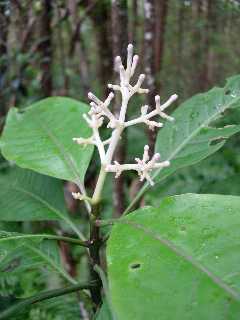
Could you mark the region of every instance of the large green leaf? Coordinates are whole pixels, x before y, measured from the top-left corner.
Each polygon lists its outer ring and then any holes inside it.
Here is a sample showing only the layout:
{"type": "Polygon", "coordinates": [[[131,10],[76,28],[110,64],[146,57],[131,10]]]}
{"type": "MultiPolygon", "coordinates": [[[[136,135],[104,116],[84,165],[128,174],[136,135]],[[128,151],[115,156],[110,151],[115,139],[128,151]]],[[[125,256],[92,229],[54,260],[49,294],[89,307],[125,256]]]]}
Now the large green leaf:
{"type": "Polygon", "coordinates": [[[3,172],[0,176],[0,220],[3,221],[50,220],[56,220],[64,218],[66,214],[63,192],[63,186],[60,180],[45,176],[26,169],[15,168],[4,174],[3,172]]]}
{"type": "Polygon", "coordinates": [[[174,172],[181,167],[188,166],[198,162],[220,149],[227,138],[240,131],[240,125],[231,125],[218,128],[209,126],[224,114],[222,113],[231,108],[240,108],[240,76],[236,76],[228,79],[225,87],[221,88],[214,88],[208,92],[196,95],[179,106],[173,114],[175,122],[168,122],[158,134],[155,148],[161,155],[163,160],[169,160],[172,164],[166,169],[156,171],[154,175],[157,181],[161,180],[174,172]]]}
{"type": "Polygon", "coordinates": [[[32,105],[22,112],[13,107],[9,112],[1,141],[1,146],[2,152],[5,158],[14,162],[21,167],[31,169],[38,172],[58,178],[72,181],[79,184],[83,181],[93,150],[92,146],[79,146],[72,141],[72,137],[87,137],[91,135],[91,132],[82,116],[88,111],[88,106],[73,99],[61,97],[54,97],[45,99],[32,105]]]}
{"type": "Polygon", "coordinates": [[[188,194],[166,198],[162,201],[159,208],[148,207],[139,210],[122,219],[113,228],[108,244],[107,255],[110,290],[113,306],[119,320],[151,319],[166,320],[190,319],[205,320],[221,319],[236,320],[240,319],[240,238],[239,234],[240,226],[240,197],[232,196],[188,194]]]}

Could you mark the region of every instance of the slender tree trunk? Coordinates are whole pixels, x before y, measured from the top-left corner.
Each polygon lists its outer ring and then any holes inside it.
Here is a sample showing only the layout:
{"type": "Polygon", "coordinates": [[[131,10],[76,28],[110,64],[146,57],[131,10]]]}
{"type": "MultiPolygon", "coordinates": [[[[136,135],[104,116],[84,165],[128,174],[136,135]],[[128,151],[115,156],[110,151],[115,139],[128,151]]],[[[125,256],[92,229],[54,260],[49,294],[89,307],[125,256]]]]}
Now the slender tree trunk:
{"type": "Polygon", "coordinates": [[[203,38],[204,56],[202,74],[202,87],[201,85],[202,90],[206,90],[210,88],[211,84],[212,86],[214,82],[214,50],[213,48],[215,37],[216,26],[217,20],[216,16],[217,12],[217,1],[215,0],[205,0],[205,25],[203,29],[203,38]]]}
{"type": "Polygon", "coordinates": [[[60,89],[60,92],[57,93],[64,96],[66,96],[68,95],[69,87],[69,77],[66,71],[68,67],[68,64],[66,50],[64,41],[63,30],[61,20],[61,15],[60,8],[57,4],[56,6],[57,16],[58,20],[56,28],[57,28],[57,40],[60,45],[59,46],[59,57],[61,68],[62,77],[63,81],[63,88],[60,89]]]}
{"type": "MultiPolygon", "coordinates": [[[[155,17],[155,68],[155,72],[158,73],[161,71],[163,58],[164,48],[164,39],[166,24],[167,12],[168,6],[168,2],[167,0],[163,0],[159,1],[160,0],[155,0],[155,12],[156,10],[155,17]]],[[[160,86],[159,76],[158,78],[157,76],[157,86],[160,86]]]]}
{"type": "Polygon", "coordinates": [[[52,74],[51,70],[52,62],[52,30],[51,26],[52,14],[52,0],[43,0],[42,5],[42,12],[40,22],[40,41],[39,50],[41,54],[41,59],[40,66],[42,71],[41,84],[42,92],[43,96],[48,97],[46,96],[51,96],[52,92],[52,74]]]}
{"type": "Polygon", "coordinates": [[[2,117],[6,114],[7,110],[7,104],[6,97],[4,93],[4,91],[6,87],[7,65],[7,60],[8,48],[7,44],[8,34],[8,29],[9,19],[7,15],[6,14],[6,2],[2,2],[4,3],[0,3],[0,52],[0,56],[2,60],[0,64],[0,99],[1,103],[0,110],[0,132],[1,130],[1,117],[2,117]]]}
{"type": "Polygon", "coordinates": [[[97,77],[99,79],[100,85],[102,88],[103,95],[107,93],[107,87],[106,85],[109,81],[112,75],[112,69],[111,58],[112,54],[111,49],[111,45],[109,31],[111,27],[110,21],[111,15],[110,7],[107,3],[97,2],[91,15],[96,36],[97,49],[98,53],[97,77]]]}
{"type": "Polygon", "coordinates": [[[185,20],[184,13],[184,4],[181,2],[179,2],[178,7],[178,34],[177,51],[176,55],[177,61],[176,59],[177,77],[177,92],[181,92],[183,89],[182,85],[183,79],[183,67],[182,69],[183,61],[183,49],[184,29],[184,18],[185,20]]]}
{"type": "Polygon", "coordinates": [[[134,46],[137,42],[137,34],[138,16],[138,2],[137,0],[133,0],[131,3],[131,15],[129,23],[129,42],[133,44],[134,46]]]}
{"type": "Polygon", "coordinates": [[[29,7],[25,4],[16,1],[12,1],[10,8],[11,13],[10,17],[11,21],[11,39],[16,43],[16,49],[24,56],[29,58],[24,60],[20,63],[16,63],[15,57],[10,52],[9,57],[13,59],[8,61],[8,73],[11,74],[11,78],[16,79],[17,86],[12,87],[11,97],[8,105],[18,105],[21,100],[22,96],[27,96],[28,92],[28,82],[25,76],[25,72],[28,66],[32,63],[34,55],[38,45],[33,39],[37,20],[37,18],[32,9],[31,3],[29,1],[29,7]],[[14,36],[14,41],[12,38],[14,36]]]}
{"type": "Polygon", "coordinates": [[[68,4],[68,8],[70,13],[69,17],[71,37],[70,44],[69,53],[70,61],[77,53],[79,63],[78,66],[78,70],[80,74],[81,79],[81,83],[83,90],[84,94],[87,98],[87,94],[90,90],[90,71],[88,57],[82,35],[82,29],[81,31],[82,24],[86,17],[90,16],[91,11],[95,9],[96,0],[88,1],[87,3],[83,3],[85,10],[83,16],[79,17],[79,3],[75,0],[69,0],[68,4]]]}
{"type": "MultiPolygon", "coordinates": [[[[120,55],[124,59],[126,56],[128,41],[128,21],[127,4],[127,0],[112,0],[111,18],[112,24],[112,39],[113,57],[120,55]]],[[[114,216],[120,216],[124,210],[125,206],[124,181],[124,173],[118,179],[114,179],[114,191],[113,195],[114,209],[114,216]]],[[[126,151],[125,149],[127,141],[127,136],[123,133],[121,141],[115,153],[114,160],[124,164],[126,151]]],[[[114,107],[114,113],[117,114],[119,113],[120,100],[118,95],[116,96],[114,107]]]]}
{"type": "Polygon", "coordinates": [[[192,52],[193,68],[193,72],[192,76],[193,82],[192,94],[193,94],[202,90],[202,81],[203,81],[202,77],[203,73],[202,72],[203,47],[202,49],[203,42],[202,33],[203,9],[203,0],[193,0],[192,3],[192,52]]]}
{"type": "MultiPolygon", "coordinates": [[[[146,76],[146,80],[147,88],[151,89],[147,97],[147,100],[150,110],[153,110],[155,106],[155,95],[159,94],[160,86],[160,81],[159,76],[161,69],[163,56],[164,46],[164,37],[166,21],[167,11],[167,0],[144,0],[144,63],[144,67],[146,76]]],[[[153,153],[155,144],[157,131],[156,130],[152,131],[148,130],[148,137],[150,150],[151,154],[153,153]]]]}
{"type": "Polygon", "coordinates": [[[213,47],[214,37],[215,37],[214,33],[216,29],[216,24],[217,0],[193,0],[192,6],[193,28],[193,57],[195,69],[194,70],[194,79],[196,79],[194,87],[194,92],[205,91],[213,84],[214,80],[214,54],[213,47]]]}

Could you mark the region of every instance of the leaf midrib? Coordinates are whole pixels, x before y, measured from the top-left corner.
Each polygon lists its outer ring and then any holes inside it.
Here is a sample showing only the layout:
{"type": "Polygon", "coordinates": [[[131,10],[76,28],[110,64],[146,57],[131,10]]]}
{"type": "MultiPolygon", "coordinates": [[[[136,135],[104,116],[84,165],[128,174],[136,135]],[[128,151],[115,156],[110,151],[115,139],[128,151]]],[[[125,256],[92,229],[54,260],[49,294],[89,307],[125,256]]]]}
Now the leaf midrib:
{"type": "MultiPolygon", "coordinates": [[[[15,185],[12,183],[8,188],[19,192],[29,196],[31,198],[32,198],[43,205],[48,209],[51,211],[52,211],[59,217],[67,223],[71,228],[78,236],[81,240],[85,241],[86,240],[84,236],[78,229],[75,225],[68,217],[67,215],[61,212],[46,201],[39,196],[21,187],[19,187],[15,185]]],[[[1,181],[0,183],[1,185],[1,181]]]]}
{"type": "MultiPolygon", "coordinates": [[[[221,109],[220,109],[204,122],[191,133],[175,150],[166,160],[169,161],[171,161],[188,143],[191,140],[198,134],[200,130],[206,126],[220,113],[224,111],[228,108],[238,100],[240,99],[240,97],[236,97],[238,98],[233,99],[230,103],[225,105],[226,106],[221,109]]],[[[162,168],[160,168],[153,174],[153,178],[154,178],[161,172],[162,168]]],[[[161,181],[162,179],[158,180],[161,181]]]]}
{"type": "Polygon", "coordinates": [[[69,171],[72,172],[73,176],[75,176],[77,184],[82,185],[80,176],[79,175],[75,164],[72,160],[68,153],[65,149],[64,145],[57,139],[52,131],[45,126],[40,121],[36,120],[36,117],[33,117],[33,118],[38,125],[38,126],[42,131],[45,135],[46,133],[52,142],[56,147],[61,155],[62,155],[62,159],[66,166],[67,168],[68,166],[69,171]]]}
{"type": "MultiPolygon", "coordinates": [[[[72,182],[75,182],[83,195],[87,194],[86,193],[84,185],[81,181],[81,177],[78,173],[77,166],[74,161],[69,155],[69,154],[65,149],[64,144],[63,146],[54,135],[52,131],[50,130],[40,122],[33,116],[33,118],[43,132],[44,133],[46,133],[54,145],[56,146],[63,158],[63,162],[65,163],[66,167],[68,167],[70,171],[76,179],[76,180],[72,182]]],[[[90,205],[89,204],[85,199],[84,201],[85,205],[88,212],[90,213],[91,209],[90,205]]]]}
{"type": "Polygon", "coordinates": [[[36,254],[43,260],[45,261],[55,269],[60,274],[67,280],[71,283],[74,284],[78,283],[70,276],[59,266],[58,265],[54,260],[45,254],[45,253],[38,249],[28,244],[24,244],[25,247],[32,251],[36,254]]]}
{"type": "Polygon", "coordinates": [[[43,199],[39,196],[32,192],[25,189],[21,187],[19,187],[13,184],[11,184],[11,189],[12,189],[26,195],[40,203],[44,206],[51,211],[52,211],[58,216],[62,219],[65,219],[64,214],[59,211],[54,207],[47,202],[47,201],[43,199]]]}
{"type": "Polygon", "coordinates": [[[216,285],[235,300],[239,302],[240,302],[240,294],[223,281],[223,280],[214,274],[206,267],[197,260],[192,256],[177,247],[174,243],[167,239],[163,238],[160,234],[156,234],[155,232],[141,224],[135,223],[131,221],[127,220],[128,221],[121,220],[120,223],[126,224],[144,232],[145,234],[150,236],[151,238],[156,240],[173,252],[178,256],[182,258],[188,262],[194,267],[207,276],[216,285]]]}

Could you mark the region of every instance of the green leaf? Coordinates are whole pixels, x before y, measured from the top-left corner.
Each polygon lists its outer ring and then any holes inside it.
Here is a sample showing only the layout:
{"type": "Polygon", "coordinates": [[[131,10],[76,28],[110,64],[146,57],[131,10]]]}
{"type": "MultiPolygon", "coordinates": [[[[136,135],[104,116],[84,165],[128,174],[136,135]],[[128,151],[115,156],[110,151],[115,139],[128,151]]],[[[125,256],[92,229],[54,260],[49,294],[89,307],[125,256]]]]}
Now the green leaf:
{"type": "Polygon", "coordinates": [[[29,170],[16,168],[10,170],[7,174],[0,174],[0,221],[30,221],[53,220],[62,220],[77,234],[80,239],[85,240],[85,238],[68,216],[66,212],[62,182],[56,179],[41,175],[29,170]]]}
{"type": "Polygon", "coordinates": [[[67,218],[63,193],[63,187],[62,182],[56,179],[41,175],[29,170],[17,168],[10,170],[8,173],[0,175],[0,221],[24,221],[29,220],[33,221],[40,220],[55,220],[64,219],[65,215],[67,218]]]}
{"type": "Polygon", "coordinates": [[[1,141],[1,147],[3,155],[6,159],[13,161],[20,167],[31,169],[38,172],[58,178],[72,181],[78,184],[84,181],[84,176],[89,164],[93,150],[93,146],[80,146],[72,141],[72,137],[90,137],[91,131],[82,116],[89,110],[87,105],[72,99],[63,97],[51,97],[43,100],[34,104],[22,112],[13,107],[9,112],[1,141]]]}
{"type": "Polygon", "coordinates": [[[212,123],[221,117],[226,110],[240,107],[240,76],[236,76],[228,79],[225,87],[221,88],[214,88],[208,92],[196,95],[179,106],[173,114],[175,121],[166,123],[162,130],[160,130],[157,138],[155,150],[160,153],[163,160],[169,160],[172,164],[165,170],[158,169],[153,176],[157,177],[156,181],[160,181],[180,168],[191,165],[198,162],[212,154],[221,148],[224,144],[227,138],[240,131],[240,125],[235,125],[225,126],[221,128],[209,127],[212,123]]]}
{"type": "Polygon", "coordinates": [[[120,220],[113,228],[112,233],[108,242],[107,255],[110,291],[113,307],[119,320],[149,319],[170,320],[181,319],[188,320],[196,319],[200,320],[225,319],[236,320],[240,318],[240,274],[239,270],[240,258],[240,239],[239,235],[240,225],[240,197],[232,196],[188,194],[166,198],[162,201],[159,208],[148,207],[139,210],[120,220]]]}
{"type": "Polygon", "coordinates": [[[55,241],[48,240],[44,240],[44,236],[38,235],[40,236],[21,235],[16,233],[0,232],[0,274],[6,275],[6,273],[16,274],[18,275],[23,272],[30,271],[41,267],[47,267],[57,272],[64,278],[70,282],[74,284],[74,281],[65,271],[62,267],[57,244],[55,241]]]}

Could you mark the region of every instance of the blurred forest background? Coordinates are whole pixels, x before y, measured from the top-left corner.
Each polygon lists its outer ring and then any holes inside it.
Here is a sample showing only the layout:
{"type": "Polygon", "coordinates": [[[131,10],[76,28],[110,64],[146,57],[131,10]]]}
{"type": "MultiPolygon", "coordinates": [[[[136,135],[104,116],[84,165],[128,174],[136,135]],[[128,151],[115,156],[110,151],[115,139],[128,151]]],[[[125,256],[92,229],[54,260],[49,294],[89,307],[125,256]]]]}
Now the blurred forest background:
{"type": "MultiPolygon", "coordinates": [[[[36,101],[49,96],[68,96],[87,102],[87,93],[90,89],[100,97],[106,96],[107,92],[106,84],[114,81],[115,75],[113,65],[115,55],[125,56],[128,42],[134,44],[136,53],[140,54],[140,65],[137,71],[146,73],[145,87],[150,88],[151,92],[146,98],[148,103],[153,105],[154,95],[160,93],[162,101],[175,92],[180,96],[175,107],[196,93],[203,92],[216,85],[221,87],[227,77],[240,73],[240,46],[239,41],[240,19],[240,1],[228,0],[72,0],[0,0],[0,131],[3,127],[8,110],[12,107],[24,108],[36,101]]],[[[197,165],[179,171],[162,183],[157,185],[145,196],[144,204],[158,204],[160,198],[166,195],[190,192],[240,194],[239,176],[240,166],[239,137],[236,136],[229,141],[221,151],[197,165]]],[[[119,216],[139,187],[138,179],[131,173],[113,181],[110,177],[106,187],[104,202],[106,216],[119,216]]],[[[120,162],[142,154],[143,144],[148,143],[153,147],[155,135],[146,131],[141,125],[130,130],[125,137],[115,157],[120,162]]],[[[27,279],[23,279],[19,289],[14,279],[0,278],[0,292],[9,294],[18,290],[29,293],[35,292],[34,284],[27,284],[27,279]]],[[[75,186],[69,183],[65,187],[67,205],[72,215],[79,210],[78,205],[70,196],[70,191],[75,191],[75,186]]],[[[95,156],[85,181],[89,189],[94,185],[97,172],[97,161],[95,156]]],[[[29,319],[56,319],[56,313],[47,312],[34,308],[29,319]]],[[[74,273],[74,253],[69,253],[65,246],[62,250],[69,271],[74,273]]],[[[134,100],[130,109],[131,115],[138,114],[142,97],[134,100]]],[[[232,123],[240,123],[240,117],[238,113],[231,113],[232,123]]],[[[0,157],[0,174],[9,164],[0,157]]],[[[39,278],[36,287],[45,288],[39,278]]],[[[117,111],[117,104],[112,107],[117,111]]]]}

